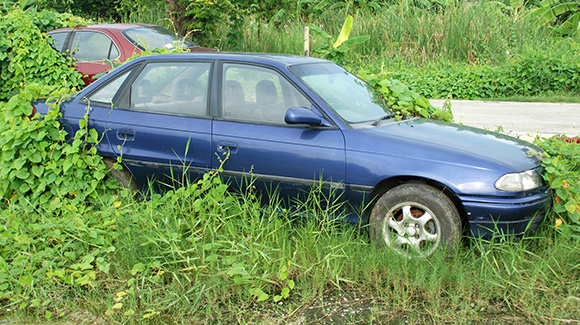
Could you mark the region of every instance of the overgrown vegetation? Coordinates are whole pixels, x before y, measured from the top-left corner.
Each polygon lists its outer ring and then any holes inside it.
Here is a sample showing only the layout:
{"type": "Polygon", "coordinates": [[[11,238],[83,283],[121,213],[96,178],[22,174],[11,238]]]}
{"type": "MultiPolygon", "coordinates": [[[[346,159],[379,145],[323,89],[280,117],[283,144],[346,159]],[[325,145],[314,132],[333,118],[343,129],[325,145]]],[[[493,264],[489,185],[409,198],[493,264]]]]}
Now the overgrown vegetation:
{"type": "Polygon", "coordinates": [[[0,100],[7,100],[16,94],[28,84],[35,83],[46,85],[57,85],[72,90],[82,85],[81,77],[72,66],[72,62],[52,49],[47,39],[43,32],[57,27],[64,27],[80,20],[70,15],[61,16],[49,11],[36,12],[38,11],[24,12],[19,7],[8,12],[0,17],[0,100]]]}
{"type": "MultiPolygon", "coordinates": [[[[303,205],[321,219],[301,219],[287,215],[273,196],[271,208],[263,209],[253,193],[231,194],[216,172],[163,194],[149,192],[147,201],[117,188],[91,144],[102,140],[83,123],[73,142],[67,144],[58,123],[58,102],[80,85],[80,78],[66,59],[52,51],[41,31],[83,21],[76,17],[28,7],[27,11],[4,4],[0,35],[1,59],[0,146],[0,198],[0,320],[37,323],[52,322],[222,322],[252,323],[337,321],[434,323],[451,322],[576,322],[580,308],[580,144],[564,139],[536,140],[547,153],[544,178],[555,191],[554,210],[537,234],[514,242],[469,240],[452,256],[436,254],[428,259],[408,259],[370,244],[365,227],[332,222],[327,217],[332,206],[322,207],[315,191],[303,205]],[[32,116],[31,99],[49,95],[56,102],[52,111],[41,119],[32,116]],[[58,85],[58,91],[33,84],[58,85]]],[[[470,32],[463,39],[458,32],[443,33],[435,27],[451,24],[446,15],[459,21],[464,4],[443,2],[389,3],[378,1],[338,1],[262,2],[242,7],[242,1],[229,3],[253,14],[235,28],[222,32],[238,34],[239,48],[300,54],[303,20],[309,20],[332,35],[338,35],[346,11],[354,14],[353,34],[371,36],[370,40],[345,51],[344,62],[384,94],[389,103],[402,113],[452,120],[448,108],[433,108],[426,99],[394,77],[407,81],[421,94],[474,98],[512,93],[540,95],[561,90],[577,92],[578,65],[572,55],[578,44],[565,40],[544,41],[547,30],[535,28],[538,40],[525,40],[533,23],[524,18],[525,7],[495,5],[506,20],[520,21],[519,30],[503,30],[503,20],[482,34],[459,23],[470,32]],[[378,25],[376,30],[359,30],[356,21],[368,27],[399,11],[412,28],[435,29],[424,34],[404,31],[396,38],[395,28],[378,25]],[[459,37],[447,47],[444,35],[459,37]],[[267,9],[284,15],[267,16],[267,9]],[[473,41],[481,38],[481,47],[473,41]],[[371,59],[381,64],[367,64],[371,59]]],[[[467,11],[471,20],[480,19],[476,12],[467,11]]],[[[228,44],[222,39],[216,39],[214,44],[228,44]]],[[[134,3],[146,4],[154,1],[142,0],[134,3]]],[[[52,1],[63,5],[73,1],[52,1]]],[[[479,2],[472,6],[482,12],[479,2]]]]}

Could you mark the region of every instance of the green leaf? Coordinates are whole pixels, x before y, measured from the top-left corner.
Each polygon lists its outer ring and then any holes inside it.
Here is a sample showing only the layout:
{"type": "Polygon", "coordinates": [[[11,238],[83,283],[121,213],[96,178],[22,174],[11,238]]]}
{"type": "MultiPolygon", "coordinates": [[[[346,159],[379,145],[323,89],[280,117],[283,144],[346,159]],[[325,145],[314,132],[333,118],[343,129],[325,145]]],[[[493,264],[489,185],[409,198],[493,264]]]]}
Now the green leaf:
{"type": "Polygon", "coordinates": [[[143,272],[146,268],[145,264],[141,263],[138,263],[134,265],[130,272],[133,275],[137,275],[135,274],[139,273],[143,272]]]}
{"type": "Polygon", "coordinates": [[[63,163],[63,171],[66,172],[68,171],[73,164],[72,160],[71,158],[67,158],[63,163]]]}
{"type": "Polygon", "coordinates": [[[344,41],[348,40],[352,27],[353,23],[353,18],[350,14],[345,21],[342,28],[339,36],[335,43],[333,45],[334,48],[338,48],[344,41]]]}
{"type": "Polygon", "coordinates": [[[253,296],[257,298],[257,300],[255,301],[260,302],[265,301],[269,299],[269,295],[264,292],[263,291],[261,288],[251,288],[249,291],[249,293],[253,296]]]}
{"type": "Polygon", "coordinates": [[[314,25],[310,23],[305,24],[315,33],[324,37],[328,39],[332,39],[332,36],[327,33],[319,27],[314,25]]]}
{"type": "Polygon", "coordinates": [[[18,170],[16,174],[16,177],[20,179],[24,180],[30,177],[28,170],[23,168],[23,169],[18,170]]]}
{"type": "Polygon", "coordinates": [[[288,287],[284,287],[282,290],[281,294],[284,299],[288,298],[289,297],[290,289],[288,287]]]}
{"type": "Polygon", "coordinates": [[[43,176],[42,175],[44,171],[44,166],[40,165],[36,165],[31,168],[31,172],[37,177],[43,176]]]}
{"type": "Polygon", "coordinates": [[[575,202],[571,201],[571,202],[566,203],[565,208],[570,214],[574,214],[574,213],[577,209],[577,204],[576,206],[575,202]]]}
{"type": "Polygon", "coordinates": [[[364,36],[360,36],[354,37],[344,41],[343,44],[344,45],[355,45],[360,44],[370,39],[370,35],[362,35],[364,36]]]}

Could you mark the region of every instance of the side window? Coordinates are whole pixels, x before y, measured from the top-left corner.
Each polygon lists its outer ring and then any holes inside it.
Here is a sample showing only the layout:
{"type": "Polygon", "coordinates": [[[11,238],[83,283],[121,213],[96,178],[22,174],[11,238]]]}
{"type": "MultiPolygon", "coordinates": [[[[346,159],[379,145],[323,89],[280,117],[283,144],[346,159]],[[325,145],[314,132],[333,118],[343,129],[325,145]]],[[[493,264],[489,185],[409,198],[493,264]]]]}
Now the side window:
{"type": "Polygon", "coordinates": [[[130,104],[130,109],[137,111],[173,115],[196,116],[205,116],[207,111],[207,98],[211,63],[205,62],[188,62],[184,63],[166,62],[148,64],[136,79],[131,87],[130,104]]]}
{"type": "Polygon", "coordinates": [[[52,47],[56,50],[60,52],[64,52],[64,45],[68,35],[71,32],[55,32],[47,35],[52,38],[52,47]]]}
{"type": "Polygon", "coordinates": [[[298,106],[310,108],[312,104],[298,90],[276,71],[261,67],[237,64],[224,64],[222,92],[222,109],[224,118],[243,120],[255,122],[277,124],[285,124],[284,117],[288,108],[298,106]]]}
{"type": "Polygon", "coordinates": [[[119,50],[112,40],[107,36],[99,32],[87,31],[79,31],[75,32],[71,50],[71,56],[77,61],[82,62],[103,61],[107,59],[113,60],[119,57],[119,50]]]}
{"type": "Polygon", "coordinates": [[[88,96],[87,104],[97,104],[98,106],[102,106],[111,107],[113,104],[112,100],[119,89],[130,74],[131,70],[129,70],[120,76],[101,87],[97,91],[93,93],[88,96]]]}

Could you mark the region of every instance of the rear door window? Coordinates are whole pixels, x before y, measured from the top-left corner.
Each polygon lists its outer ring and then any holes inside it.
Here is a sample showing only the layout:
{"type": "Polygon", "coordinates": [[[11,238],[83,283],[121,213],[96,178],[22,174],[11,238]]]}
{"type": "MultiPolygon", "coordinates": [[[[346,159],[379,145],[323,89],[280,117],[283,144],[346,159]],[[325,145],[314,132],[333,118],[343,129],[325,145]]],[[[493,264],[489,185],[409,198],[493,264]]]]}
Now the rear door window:
{"type": "Polygon", "coordinates": [[[118,47],[115,44],[108,36],[102,33],[94,31],[77,31],[74,35],[70,50],[71,57],[80,62],[91,62],[108,60],[113,60],[119,58],[120,54],[118,47]]]}
{"type": "Polygon", "coordinates": [[[151,63],[146,66],[133,83],[131,87],[130,104],[129,110],[152,113],[187,116],[206,116],[211,62],[187,62],[183,63],[169,62],[161,62],[159,63],[151,63]]]}
{"type": "Polygon", "coordinates": [[[56,33],[51,33],[47,35],[52,39],[52,44],[51,44],[53,48],[60,52],[62,52],[66,49],[64,49],[65,43],[70,32],[54,32],[56,33]]]}

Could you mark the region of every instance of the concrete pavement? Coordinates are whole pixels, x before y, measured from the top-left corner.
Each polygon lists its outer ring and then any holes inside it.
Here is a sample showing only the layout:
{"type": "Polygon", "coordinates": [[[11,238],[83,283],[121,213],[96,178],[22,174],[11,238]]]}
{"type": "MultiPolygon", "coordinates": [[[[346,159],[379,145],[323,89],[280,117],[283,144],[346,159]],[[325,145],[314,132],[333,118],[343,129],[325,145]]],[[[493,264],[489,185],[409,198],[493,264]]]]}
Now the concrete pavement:
{"type": "MultiPolygon", "coordinates": [[[[536,135],[542,137],[549,137],[559,134],[563,134],[572,137],[580,135],[580,104],[558,103],[533,103],[511,102],[451,100],[452,110],[456,123],[477,127],[494,131],[499,130],[506,134],[528,140],[534,139],[536,135]]],[[[433,106],[441,106],[445,100],[429,100],[433,106]]]]}

